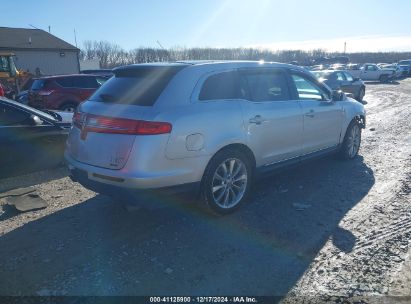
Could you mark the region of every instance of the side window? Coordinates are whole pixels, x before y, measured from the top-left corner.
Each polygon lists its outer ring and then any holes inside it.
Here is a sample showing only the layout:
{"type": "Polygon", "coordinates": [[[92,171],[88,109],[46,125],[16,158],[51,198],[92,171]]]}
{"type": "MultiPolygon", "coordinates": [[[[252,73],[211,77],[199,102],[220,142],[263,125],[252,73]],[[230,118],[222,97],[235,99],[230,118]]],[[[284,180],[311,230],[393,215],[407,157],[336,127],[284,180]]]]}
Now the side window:
{"type": "Polygon", "coordinates": [[[0,56],[0,72],[8,72],[10,71],[10,67],[8,58],[5,56],[0,56]]]}
{"type": "Polygon", "coordinates": [[[344,73],[347,81],[348,81],[352,82],[353,80],[353,76],[352,78],[351,74],[347,73],[344,73]]]}
{"type": "Polygon", "coordinates": [[[30,115],[27,113],[9,106],[2,104],[0,104],[0,126],[8,126],[25,124],[25,123],[28,119],[30,115]]]}
{"type": "Polygon", "coordinates": [[[65,88],[70,88],[74,86],[73,79],[72,77],[69,77],[65,78],[59,78],[54,81],[56,82],[61,86],[65,88]]]}
{"type": "Polygon", "coordinates": [[[292,77],[293,80],[297,90],[298,96],[300,100],[326,100],[330,99],[329,93],[327,91],[327,93],[323,90],[316,84],[310,80],[302,76],[293,74],[292,77]]]}
{"type": "Polygon", "coordinates": [[[238,79],[238,73],[233,71],[234,72],[223,72],[218,74],[212,75],[206,79],[203,85],[199,96],[199,100],[211,100],[232,99],[243,98],[242,93],[239,86],[238,79]]]}
{"type": "Polygon", "coordinates": [[[371,65],[367,65],[365,69],[365,70],[370,71],[376,71],[377,69],[375,66],[371,65]]]}
{"type": "Polygon", "coordinates": [[[98,82],[97,82],[95,77],[77,77],[79,78],[75,78],[75,86],[79,88],[98,88],[99,86],[98,82]]]}
{"type": "Polygon", "coordinates": [[[257,102],[268,101],[285,101],[291,99],[286,77],[281,71],[257,71],[253,72],[246,72],[242,73],[242,78],[247,85],[249,93],[249,98],[253,101],[257,102]]]}
{"type": "Polygon", "coordinates": [[[345,81],[345,77],[342,72],[338,72],[336,73],[337,77],[337,80],[340,81],[345,81]]]}

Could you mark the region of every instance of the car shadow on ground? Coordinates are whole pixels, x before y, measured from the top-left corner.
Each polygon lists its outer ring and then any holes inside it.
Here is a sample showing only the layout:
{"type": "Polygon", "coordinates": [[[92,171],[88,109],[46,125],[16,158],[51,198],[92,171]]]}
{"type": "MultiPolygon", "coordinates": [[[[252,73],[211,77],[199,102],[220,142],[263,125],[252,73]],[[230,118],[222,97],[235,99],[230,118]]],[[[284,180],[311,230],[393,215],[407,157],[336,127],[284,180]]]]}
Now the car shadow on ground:
{"type": "Polygon", "coordinates": [[[23,171],[24,175],[14,176],[15,177],[8,176],[4,178],[0,178],[0,193],[5,192],[12,189],[28,187],[43,183],[49,182],[53,180],[62,178],[67,176],[69,172],[65,166],[59,165],[47,170],[38,170],[31,172],[27,171],[23,171]]]}
{"type": "Polygon", "coordinates": [[[336,248],[344,252],[350,252],[355,245],[356,237],[339,224],[341,220],[368,192],[374,184],[373,172],[363,161],[362,156],[347,162],[338,161],[330,157],[280,172],[268,178],[257,181],[250,202],[231,215],[222,217],[212,216],[182,198],[160,195],[154,197],[158,204],[166,206],[156,210],[142,210],[128,213],[120,204],[100,195],[25,225],[0,237],[0,295],[34,295],[38,294],[91,295],[285,295],[298,281],[327,240],[331,240],[336,248]]]}

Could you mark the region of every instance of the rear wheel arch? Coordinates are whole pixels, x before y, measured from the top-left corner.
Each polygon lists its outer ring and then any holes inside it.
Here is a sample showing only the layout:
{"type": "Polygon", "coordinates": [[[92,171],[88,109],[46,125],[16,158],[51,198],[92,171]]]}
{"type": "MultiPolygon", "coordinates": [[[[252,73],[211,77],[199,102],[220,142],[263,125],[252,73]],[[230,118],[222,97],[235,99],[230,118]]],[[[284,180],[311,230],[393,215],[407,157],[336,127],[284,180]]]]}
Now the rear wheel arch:
{"type": "Polygon", "coordinates": [[[253,152],[249,147],[244,144],[240,143],[233,143],[231,144],[225,145],[215,152],[209,160],[206,166],[205,166],[201,181],[203,182],[206,172],[212,161],[216,156],[217,155],[223,151],[238,151],[244,154],[250,162],[253,171],[255,170],[256,166],[256,160],[255,156],[253,152]]]}
{"type": "Polygon", "coordinates": [[[225,146],[219,149],[213,156],[220,152],[224,150],[233,150],[241,152],[248,158],[250,162],[254,169],[256,166],[256,160],[253,152],[249,147],[244,144],[238,143],[234,143],[225,146]]]}
{"type": "Polygon", "coordinates": [[[388,82],[390,75],[388,74],[382,74],[381,76],[380,74],[379,81],[382,82],[388,82]]]}
{"type": "Polygon", "coordinates": [[[59,109],[62,110],[63,110],[68,107],[71,106],[75,108],[77,108],[77,107],[79,103],[75,101],[71,100],[65,100],[67,101],[63,101],[59,106],[59,109]]]}

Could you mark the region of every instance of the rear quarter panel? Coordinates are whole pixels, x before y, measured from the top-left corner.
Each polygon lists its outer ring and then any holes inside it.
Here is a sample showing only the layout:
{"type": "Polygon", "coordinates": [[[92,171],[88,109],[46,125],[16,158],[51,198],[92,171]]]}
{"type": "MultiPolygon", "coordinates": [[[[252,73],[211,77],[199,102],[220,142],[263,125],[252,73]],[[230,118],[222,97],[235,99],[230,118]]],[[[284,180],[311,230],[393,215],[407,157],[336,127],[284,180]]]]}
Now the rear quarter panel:
{"type": "Polygon", "coordinates": [[[241,107],[239,102],[235,100],[222,100],[220,101],[211,101],[207,102],[199,101],[186,106],[179,107],[171,111],[162,114],[158,118],[158,120],[172,121],[173,129],[169,138],[166,150],[166,158],[173,159],[206,156],[212,156],[219,150],[225,146],[234,143],[245,143],[243,116],[241,107]]]}

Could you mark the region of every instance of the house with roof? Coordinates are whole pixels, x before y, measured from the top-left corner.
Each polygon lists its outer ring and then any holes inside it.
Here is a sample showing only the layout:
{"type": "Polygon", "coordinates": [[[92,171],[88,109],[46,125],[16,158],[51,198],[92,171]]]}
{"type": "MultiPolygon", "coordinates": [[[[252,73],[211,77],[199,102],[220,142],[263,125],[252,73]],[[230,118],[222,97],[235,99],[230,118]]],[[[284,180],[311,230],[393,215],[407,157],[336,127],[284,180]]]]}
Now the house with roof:
{"type": "Polygon", "coordinates": [[[17,69],[27,71],[35,75],[51,75],[79,73],[79,49],[59,38],[43,30],[39,29],[14,28],[4,27],[0,27],[0,52],[11,52],[15,54],[15,62],[17,69]]]}

